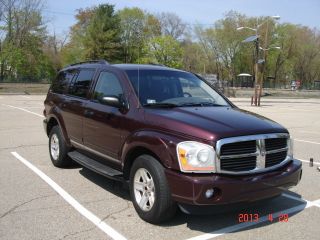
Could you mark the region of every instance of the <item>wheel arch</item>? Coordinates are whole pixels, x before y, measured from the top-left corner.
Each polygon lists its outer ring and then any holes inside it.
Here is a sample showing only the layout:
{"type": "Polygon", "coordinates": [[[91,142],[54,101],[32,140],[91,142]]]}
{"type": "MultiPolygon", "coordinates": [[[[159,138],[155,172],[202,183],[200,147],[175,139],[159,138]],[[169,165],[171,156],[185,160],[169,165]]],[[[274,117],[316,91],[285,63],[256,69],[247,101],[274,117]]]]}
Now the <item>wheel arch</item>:
{"type": "Polygon", "coordinates": [[[46,131],[48,137],[51,131],[54,126],[59,125],[59,123],[56,118],[52,117],[48,120],[47,124],[46,131]]]}
{"type": "Polygon", "coordinates": [[[123,168],[123,172],[126,179],[128,179],[130,174],[130,170],[132,165],[134,161],[137,157],[145,154],[154,157],[160,164],[166,168],[172,168],[174,162],[173,148],[175,150],[175,144],[172,142],[170,137],[164,134],[156,132],[150,131],[141,131],[143,132],[138,132],[129,137],[123,146],[121,156],[123,168]]]}
{"type": "Polygon", "coordinates": [[[135,146],[137,147],[132,148],[126,155],[123,168],[123,173],[126,180],[128,180],[130,175],[130,171],[134,161],[135,161],[136,158],[142,155],[149,155],[153,157],[159,162],[162,164],[160,159],[159,158],[154,152],[150,150],[145,147],[139,146],[135,146]]]}
{"type": "Polygon", "coordinates": [[[47,127],[46,132],[48,137],[49,136],[51,129],[55,126],[59,126],[62,133],[62,135],[65,141],[68,146],[71,146],[71,144],[66,131],[65,126],[61,124],[61,121],[54,115],[52,115],[47,117],[48,121],[47,122],[47,127]]]}

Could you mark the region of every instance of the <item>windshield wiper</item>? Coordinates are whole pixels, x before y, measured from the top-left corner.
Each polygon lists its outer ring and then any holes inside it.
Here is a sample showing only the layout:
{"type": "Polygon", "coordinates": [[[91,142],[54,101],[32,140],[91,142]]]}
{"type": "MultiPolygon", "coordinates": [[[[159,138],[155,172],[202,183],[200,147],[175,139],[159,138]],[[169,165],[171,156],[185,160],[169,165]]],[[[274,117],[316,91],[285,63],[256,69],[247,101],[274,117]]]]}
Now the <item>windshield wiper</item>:
{"type": "Polygon", "coordinates": [[[225,105],[221,105],[210,102],[200,102],[198,103],[184,103],[179,105],[179,106],[186,107],[194,107],[201,106],[199,107],[210,106],[223,106],[225,105]]]}
{"type": "Polygon", "coordinates": [[[179,105],[171,103],[163,103],[159,102],[161,103],[151,103],[145,104],[142,106],[147,107],[163,108],[170,108],[179,107],[179,105]]]}

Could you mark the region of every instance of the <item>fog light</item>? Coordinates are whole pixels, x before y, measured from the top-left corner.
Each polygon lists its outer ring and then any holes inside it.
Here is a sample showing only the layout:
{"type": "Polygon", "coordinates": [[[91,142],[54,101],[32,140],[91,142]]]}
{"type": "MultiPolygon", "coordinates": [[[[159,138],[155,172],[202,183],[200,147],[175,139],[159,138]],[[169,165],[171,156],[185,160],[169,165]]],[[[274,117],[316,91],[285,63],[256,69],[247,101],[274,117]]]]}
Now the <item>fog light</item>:
{"type": "Polygon", "coordinates": [[[208,199],[212,197],[214,194],[214,189],[208,189],[205,193],[206,198],[208,198],[208,199]]]}

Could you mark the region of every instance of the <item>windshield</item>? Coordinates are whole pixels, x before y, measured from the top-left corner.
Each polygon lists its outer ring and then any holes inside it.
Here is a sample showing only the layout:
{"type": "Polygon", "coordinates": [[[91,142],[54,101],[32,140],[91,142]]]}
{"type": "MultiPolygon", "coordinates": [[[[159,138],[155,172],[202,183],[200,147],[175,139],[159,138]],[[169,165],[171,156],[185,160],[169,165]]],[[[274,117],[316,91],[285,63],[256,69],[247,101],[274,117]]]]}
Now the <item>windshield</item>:
{"type": "Polygon", "coordinates": [[[167,70],[138,70],[127,70],[126,72],[131,82],[135,89],[136,94],[139,96],[140,103],[144,106],[172,107],[191,106],[230,106],[219,94],[203,81],[192,74],[187,72],[167,70]],[[139,81],[137,80],[139,75],[139,81]]]}

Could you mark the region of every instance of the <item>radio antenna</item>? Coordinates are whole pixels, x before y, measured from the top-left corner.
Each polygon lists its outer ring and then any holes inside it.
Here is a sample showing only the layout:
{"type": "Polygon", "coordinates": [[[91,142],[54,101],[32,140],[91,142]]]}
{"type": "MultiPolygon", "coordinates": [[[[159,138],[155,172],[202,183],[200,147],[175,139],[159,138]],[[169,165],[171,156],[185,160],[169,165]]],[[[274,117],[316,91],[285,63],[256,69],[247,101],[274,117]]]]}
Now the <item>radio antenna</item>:
{"type": "Polygon", "coordinates": [[[140,45],[141,41],[141,35],[139,32],[139,35],[138,40],[139,38],[138,45],[138,87],[137,91],[138,95],[138,106],[136,107],[140,108],[140,51],[141,43],[140,45]]]}

